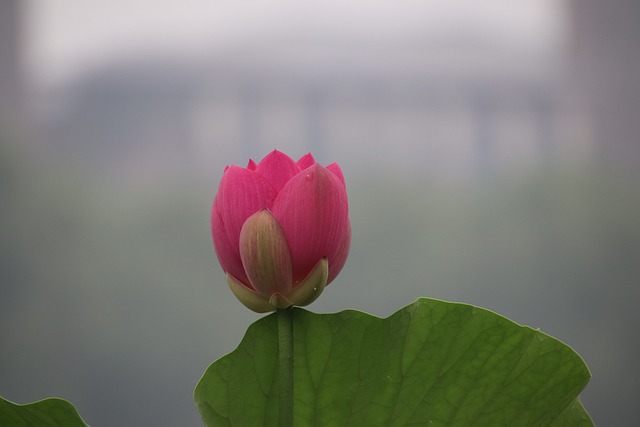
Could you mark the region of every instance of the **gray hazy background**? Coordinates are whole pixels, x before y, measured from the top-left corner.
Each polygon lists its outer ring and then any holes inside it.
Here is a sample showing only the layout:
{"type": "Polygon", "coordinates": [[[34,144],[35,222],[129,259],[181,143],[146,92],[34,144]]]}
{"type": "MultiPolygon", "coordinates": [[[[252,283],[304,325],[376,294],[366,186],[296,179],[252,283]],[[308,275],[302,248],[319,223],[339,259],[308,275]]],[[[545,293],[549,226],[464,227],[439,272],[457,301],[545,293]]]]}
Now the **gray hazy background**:
{"type": "Polygon", "coordinates": [[[343,272],[310,309],[322,313],[354,308],[385,317],[422,295],[483,306],[563,340],[583,356],[594,376],[582,399],[598,426],[624,426],[637,422],[640,277],[640,50],[640,3],[633,1],[409,1],[380,4],[364,1],[168,1],[88,2],[81,0],[0,0],[0,395],[19,404],[55,395],[71,400],[91,426],[201,426],[191,393],[207,365],[236,347],[248,325],[260,317],[239,304],[228,289],[214,253],[209,232],[209,209],[224,166],[261,158],[275,147],[297,158],[310,150],[323,165],[337,160],[346,174],[353,228],[352,252],[343,272]]]}

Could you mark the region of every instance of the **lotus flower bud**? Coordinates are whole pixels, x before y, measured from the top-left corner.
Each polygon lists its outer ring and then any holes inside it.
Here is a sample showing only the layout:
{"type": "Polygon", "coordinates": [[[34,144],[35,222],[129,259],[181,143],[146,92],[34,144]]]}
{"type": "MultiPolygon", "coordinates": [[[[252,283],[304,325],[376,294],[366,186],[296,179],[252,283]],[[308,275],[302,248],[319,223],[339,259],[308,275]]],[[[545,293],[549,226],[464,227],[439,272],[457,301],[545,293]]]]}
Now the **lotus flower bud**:
{"type": "Polygon", "coordinates": [[[336,162],[324,168],[309,153],[296,162],[281,152],[273,151],[257,164],[250,159],[247,169],[236,166],[226,168],[213,204],[211,222],[215,250],[231,290],[244,305],[257,312],[266,312],[293,306],[306,306],[315,300],[329,283],[336,277],[346,262],[350,247],[351,229],[348,213],[348,204],[343,174],[336,162]]]}

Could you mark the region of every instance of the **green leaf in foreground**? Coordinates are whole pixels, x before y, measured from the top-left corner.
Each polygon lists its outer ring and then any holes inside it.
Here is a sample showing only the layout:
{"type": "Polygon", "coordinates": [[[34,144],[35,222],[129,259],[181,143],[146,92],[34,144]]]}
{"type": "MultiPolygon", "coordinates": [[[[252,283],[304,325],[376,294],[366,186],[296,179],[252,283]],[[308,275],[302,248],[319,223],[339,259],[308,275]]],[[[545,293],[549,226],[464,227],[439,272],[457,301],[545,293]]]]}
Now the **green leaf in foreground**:
{"type": "Polygon", "coordinates": [[[0,426],[23,427],[87,427],[87,425],[82,419],[72,404],[65,400],[57,398],[50,398],[27,404],[22,405],[13,403],[0,397],[0,426]]]}
{"type": "MultiPolygon", "coordinates": [[[[487,310],[468,305],[427,299],[421,299],[385,319],[351,310],[333,314],[315,314],[302,309],[295,309],[294,342],[294,426],[351,427],[392,426],[594,426],[579,401],[578,396],[591,376],[582,359],[569,347],[548,335],[518,324],[487,310]]],[[[277,332],[276,317],[273,313],[251,325],[239,347],[210,366],[196,387],[194,398],[206,426],[276,426],[278,419],[277,332]]]]}

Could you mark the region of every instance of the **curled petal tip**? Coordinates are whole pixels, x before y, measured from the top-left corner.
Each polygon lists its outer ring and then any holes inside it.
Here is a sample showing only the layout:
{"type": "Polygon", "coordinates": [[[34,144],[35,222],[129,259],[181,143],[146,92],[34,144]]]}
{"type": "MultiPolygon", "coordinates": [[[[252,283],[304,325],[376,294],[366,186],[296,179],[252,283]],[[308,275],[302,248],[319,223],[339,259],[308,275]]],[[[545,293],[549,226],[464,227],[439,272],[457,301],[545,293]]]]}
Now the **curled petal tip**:
{"type": "Polygon", "coordinates": [[[338,164],[334,162],[333,164],[328,165],[326,169],[332,172],[342,183],[342,184],[346,186],[345,179],[342,171],[338,164]]]}
{"type": "Polygon", "coordinates": [[[301,170],[305,169],[310,166],[311,166],[317,162],[315,160],[311,153],[307,153],[298,160],[297,163],[301,170]]]}
{"type": "Polygon", "coordinates": [[[241,303],[251,310],[258,313],[264,313],[273,311],[277,308],[270,304],[268,299],[245,286],[231,275],[227,274],[226,276],[228,284],[232,292],[241,303]]]}
{"type": "Polygon", "coordinates": [[[274,188],[278,191],[293,177],[299,173],[300,169],[296,163],[288,156],[281,152],[274,150],[260,161],[255,170],[258,173],[271,182],[274,188]]]}
{"type": "Polygon", "coordinates": [[[326,257],[321,259],[302,282],[297,286],[287,295],[287,299],[291,301],[292,305],[301,306],[307,306],[317,299],[323,291],[327,284],[329,269],[328,261],[326,257]]]}

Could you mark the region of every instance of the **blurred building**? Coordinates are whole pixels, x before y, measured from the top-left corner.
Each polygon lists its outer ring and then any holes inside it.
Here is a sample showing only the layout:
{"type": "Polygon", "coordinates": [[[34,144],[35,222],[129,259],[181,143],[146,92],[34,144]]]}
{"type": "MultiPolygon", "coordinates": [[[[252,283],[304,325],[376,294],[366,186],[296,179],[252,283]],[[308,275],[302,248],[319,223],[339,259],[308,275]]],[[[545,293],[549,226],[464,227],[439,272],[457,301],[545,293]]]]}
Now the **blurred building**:
{"type": "Polygon", "coordinates": [[[510,171],[534,170],[557,161],[581,158],[589,147],[566,136],[573,128],[563,83],[563,66],[557,46],[526,48],[515,43],[471,35],[442,40],[417,37],[400,43],[378,44],[329,42],[314,37],[283,41],[276,36],[250,43],[242,49],[203,58],[159,57],[120,62],[93,71],[52,92],[47,103],[55,107],[47,125],[47,144],[64,146],[65,151],[104,162],[121,161],[138,171],[146,166],[163,168],[175,163],[176,156],[189,157],[195,166],[210,168],[213,159],[239,162],[249,156],[259,156],[276,147],[297,155],[312,150],[322,162],[337,158],[353,161],[352,170],[364,165],[389,165],[421,170],[433,176],[474,177],[510,171]]]}
{"type": "Polygon", "coordinates": [[[640,2],[633,0],[619,0],[604,2],[593,0],[574,0],[570,4],[571,39],[574,71],[578,78],[576,90],[582,94],[581,99],[590,115],[592,125],[598,144],[598,153],[607,161],[637,168],[640,163],[640,50],[637,43],[640,38],[640,2]]]}

